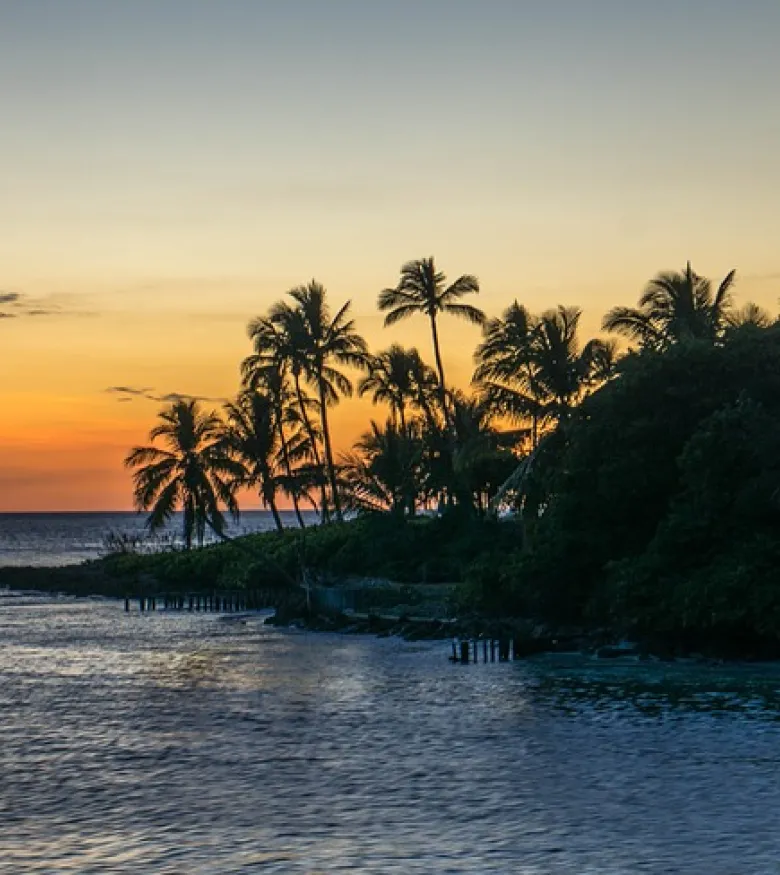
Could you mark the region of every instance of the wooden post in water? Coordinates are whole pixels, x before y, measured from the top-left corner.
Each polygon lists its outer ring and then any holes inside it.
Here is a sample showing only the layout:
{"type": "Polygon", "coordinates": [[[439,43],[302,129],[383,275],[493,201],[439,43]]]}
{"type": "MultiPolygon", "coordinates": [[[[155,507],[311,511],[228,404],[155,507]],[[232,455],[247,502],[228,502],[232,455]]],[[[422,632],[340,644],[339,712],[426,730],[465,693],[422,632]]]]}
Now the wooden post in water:
{"type": "Polygon", "coordinates": [[[491,636],[490,643],[490,661],[495,663],[495,644],[496,644],[495,640],[491,636]]]}
{"type": "Polygon", "coordinates": [[[500,661],[504,662],[509,661],[509,643],[508,639],[501,639],[499,643],[499,657],[500,661]]]}
{"type": "Polygon", "coordinates": [[[145,600],[143,596],[139,596],[139,608],[141,612],[144,612],[145,608],[145,600]]]}
{"type": "Polygon", "coordinates": [[[457,639],[453,637],[452,642],[452,658],[451,656],[453,662],[458,662],[457,639]]]}
{"type": "Polygon", "coordinates": [[[151,598],[151,610],[155,611],[156,609],[156,597],[153,595],[151,598]]]}
{"type": "Polygon", "coordinates": [[[469,664],[469,654],[470,646],[468,640],[464,640],[460,642],[460,652],[461,656],[460,660],[462,664],[469,664]]]}
{"type": "Polygon", "coordinates": [[[473,661],[476,665],[478,662],[478,640],[474,638],[473,645],[473,661]]]}
{"type": "Polygon", "coordinates": [[[129,597],[126,596],[124,600],[124,604],[125,612],[129,612],[130,608],[130,601],[129,597]]]}
{"type": "Polygon", "coordinates": [[[487,639],[483,639],[483,662],[486,663],[488,662],[488,643],[487,639]]]}

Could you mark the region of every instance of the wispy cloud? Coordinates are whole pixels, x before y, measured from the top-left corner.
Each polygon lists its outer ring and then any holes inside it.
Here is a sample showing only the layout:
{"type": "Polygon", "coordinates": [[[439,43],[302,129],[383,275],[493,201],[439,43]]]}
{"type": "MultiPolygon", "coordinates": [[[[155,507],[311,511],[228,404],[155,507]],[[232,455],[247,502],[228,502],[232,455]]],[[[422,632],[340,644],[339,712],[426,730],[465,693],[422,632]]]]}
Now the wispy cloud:
{"type": "Polygon", "coordinates": [[[179,401],[198,401],[224,404],[228,400],[223,397],[218,397],[175,392],[157,393],[153,387],[113,386],[106,388],[105,392],[117,396],[117,401],[126,403],[135,400],[146,400],[158,403],[173,403],[179,401]]]}
{"type": "Polygon", "coordinates": [[[25,317],[74,316],[93,316],[98,314],[94,311],[76,309],[72,307],[60,297],[53,296],[35,297],[18,292],[0,291],[0,319],[20,318],[25,317]]]}

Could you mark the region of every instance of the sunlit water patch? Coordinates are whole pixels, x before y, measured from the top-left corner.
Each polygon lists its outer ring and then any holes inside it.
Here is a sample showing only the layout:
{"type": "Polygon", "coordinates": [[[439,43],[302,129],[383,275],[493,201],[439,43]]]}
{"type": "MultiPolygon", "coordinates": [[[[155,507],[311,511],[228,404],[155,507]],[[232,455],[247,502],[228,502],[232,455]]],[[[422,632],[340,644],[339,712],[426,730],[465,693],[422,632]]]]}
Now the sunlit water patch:
{"type": "Polygon", "coordinates": [[[773,667],[641,664],[603,665],[578,658],[546,658],[508,664],[457,666],[448,663],[446,643],[411,644],[396,640],[286,632],[263,626],[261,617],[225,618],[209,614],[125,614],[117,602],[44,599],[0,593],[0,873],[323,873],[610,873],[777,873],[780,856],[780,770],[779,675],[773,667]]]}

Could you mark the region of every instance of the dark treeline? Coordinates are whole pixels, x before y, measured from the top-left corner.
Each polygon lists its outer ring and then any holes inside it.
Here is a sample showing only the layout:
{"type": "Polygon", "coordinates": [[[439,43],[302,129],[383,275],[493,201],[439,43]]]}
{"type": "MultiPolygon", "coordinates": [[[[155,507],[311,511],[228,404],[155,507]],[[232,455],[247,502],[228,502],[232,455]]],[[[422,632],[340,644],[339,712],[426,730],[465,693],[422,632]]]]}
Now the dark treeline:
{"type": "Polygon", "coordinates": [[[616,307],[605,316],[603,328],[629,341],[622,355],[613,340],[578,338],[579,309],[561,306],[535,315],[516,302],[492,320],[465,299],[479,292],[478,279],[467,274],[449,283],[430,258],[404,264],[398,284],[379,293],[378,304],[388,326],[410,316],[429,320],[433,367],[417,349],[394,345],[372,354],[351,319],[349,302],[331,310],[324,288],[315,281],[295,289],[248,326],[253,351],[241,364],[241,390],[220,413],[205,410],[197,401],[181,399],[162,411],[150,446],[133,449],[126,461],[134,470],[135,500],[154,530],[177,509],[184,509],[185,543],[202,542],[207,527],[223,535],[226,513],[238,514],[237,490],[253,488],[282,529],[276,505],[284,499],[296,509],[316,508],[325,523],[340,523],[346,513],[385,515],[394,528],[422,524],[412,519],[425,509],[491,530],[490,516],[511,511],[513,537],[501,536],[501,549],[470,555],[460,594],[461,607],[487,614],[531,617],[558,624],[599,626],[679,648],[775,655],[780,641],[780,417],[780,324],[752,303],[738,309],[733,302],[734,272],[716,287],[689,267],[652,278],[635,308],[616,307]],[[469,392],[448,385],[442,360],[440,322],[447,314],[483,326],[469,392]],[[388,408],[386,421],[374,421],[349,452],[336,454],[331,436],[330,409],[354,392],[388,408]]]}

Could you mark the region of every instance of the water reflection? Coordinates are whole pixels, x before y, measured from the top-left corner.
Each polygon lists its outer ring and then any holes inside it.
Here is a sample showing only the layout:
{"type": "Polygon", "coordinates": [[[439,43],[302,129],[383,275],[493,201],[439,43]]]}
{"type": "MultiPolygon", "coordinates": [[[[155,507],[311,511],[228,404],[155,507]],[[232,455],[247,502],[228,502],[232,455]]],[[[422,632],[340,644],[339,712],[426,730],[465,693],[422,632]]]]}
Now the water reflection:
{"type": "Polygon", "coordinates": [[[505,665],[451,666],[445,644],[413,645],[394,640],[278,632],[251,618],[240,624],[211,615],[125,615],[116,603],[3,599],[0,616],[0,872],[237,873],[241,872],[486,873],[776,873],[780,849],[778,676],[774,668],[598,664],[579,659],[542,659],[505,665]]]}

